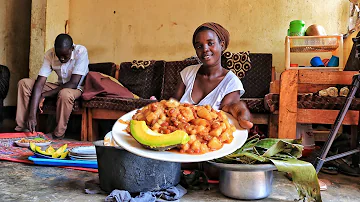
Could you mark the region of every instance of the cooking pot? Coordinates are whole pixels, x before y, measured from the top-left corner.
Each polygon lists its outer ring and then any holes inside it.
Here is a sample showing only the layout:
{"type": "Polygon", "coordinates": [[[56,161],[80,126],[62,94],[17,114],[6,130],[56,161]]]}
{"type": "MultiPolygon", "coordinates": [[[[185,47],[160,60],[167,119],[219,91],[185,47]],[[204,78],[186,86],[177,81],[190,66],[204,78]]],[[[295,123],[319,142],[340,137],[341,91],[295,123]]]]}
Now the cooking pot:
{"type": "Polygon", "coordinates": [[[220,169],[219,186],[220,192],[226,196],[233,198],[247,200],[252,200],[265,198],[269,196],[272,190],[273,174],[273,170],[276,170],[276,167],[272,164],[256,164],[252,165],[246,164],[229,164],[217,163],[209,161],[209,162],[220,169]]]}
{"type": "Polygon", "coordinates": [[[119,147],[108,146],[104,146],[103,140],[93,142],[96,148],[100,186],[100,188],[109,193],[115,189],[124,190],[134,193],[150,191],[156,191],[168,188],[172,186],[176,186],[180,181],[181,173],[181,163],[160,161],[138,156],[119,147]]]}

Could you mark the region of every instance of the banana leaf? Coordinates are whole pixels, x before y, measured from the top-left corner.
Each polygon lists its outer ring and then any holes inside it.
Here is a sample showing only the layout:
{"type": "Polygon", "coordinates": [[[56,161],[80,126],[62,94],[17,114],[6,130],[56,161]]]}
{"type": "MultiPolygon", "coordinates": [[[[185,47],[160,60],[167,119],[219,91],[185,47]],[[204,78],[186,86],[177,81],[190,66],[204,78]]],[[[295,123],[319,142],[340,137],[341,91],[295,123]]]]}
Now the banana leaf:
{"type": "Polygon", "coordinates": [[[254,136],[249,138],[244,145],[232,154],[213,160],[216,162],[234,164],[240,163],[245,164],[251,164],[271,162],[277,167],[278,171],[291,173],[293,177],[293,181],[298,192],[300,200],[313,201],[321,201],[320,189],[319,186],[316,172],[312,164],[296,159],[302,156],[303,145],[301,145],[301,140],[279,139],[268,138],[259,140],[258,136],[254,136]]]}
{"type": "Polygon", "coordinates": [[[278,160],[270,159],[277,168],[278,171],[284,172],[291,173],[293,182],[298,192],[300,200],[314,201],[319,202],[323,200],[321,200],[320,189],[316,172],[314,168],[310,163],[295,159],[283,160],[278,160]]]}

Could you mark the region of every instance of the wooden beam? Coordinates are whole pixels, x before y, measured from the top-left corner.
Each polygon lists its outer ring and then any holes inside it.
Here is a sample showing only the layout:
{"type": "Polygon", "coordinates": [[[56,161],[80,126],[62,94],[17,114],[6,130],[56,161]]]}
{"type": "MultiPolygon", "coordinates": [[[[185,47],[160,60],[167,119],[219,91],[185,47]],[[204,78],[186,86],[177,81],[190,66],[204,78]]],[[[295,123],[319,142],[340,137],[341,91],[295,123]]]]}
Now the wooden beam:
{"type": "Polygon", "coordinates": [[[279,106],[279,121],[278,134],[278,138],[292,138],[296,137],[296,131],[297,109],[297,105],[298,83],[298,70],[285,70],[281,75],[279,106]]]}
{"type": "Polygon", "coordinates": [[[270,93],[279,94],[280,90],[280,82],[279,80],[275,80],[275,81],[270,82],[270,93]]]}
{"type": "Polygon", "coordinates": [[[337,85],[335,84],[345,85],[349,85],[352,83],[352,79],[353,75],[359,73],[356,71],[330,71],[310,70],[299,70],[299,83],[323,84],[330,84],[337,85]]]}
{"type": "Polygon", "coordinates": [[[262,124],[267,125],[269,122],[269,114],[260,114],[254,113],[253,112],[251,121],[255,124],[262,124]]]}
{"type": "Polygon", "coordinates": [[[83,141],[87,141],[88,139],[87,134],[88,136],[87,126],[88,122],[87,124],[87,109],[85,108],[83,108],[81,109],[82,113],[82,119],[81,126],[82,124],[81,135],[81,140],[83,141]]]}
{"type": "Polygon", "coordinates": [[[324,89],[326,89],[330,87],[334,87],[334,85],[330,84],[309,84],[299,83],[298,86],[298,93],[314,93],[324,89]]]}
{"type": "Polygon", "coordinates": [[[112,120],[116,120],[120,118],[122,116],[128,112],[116,110],[101,109],[97,109],[95,108],[93,109],[92,110],[92,119],[101,119],[112,120]]]}
{"type": "Polygon", "coordinates": [[[269,138],[278,138],[278,124],[279,118],[277,114],[271,114],[269,118],[268,130],[268,134],[269,138]]]}
{"type": "MultiPolygon", "coordinates": [[[[339,113],[339,110],[334,110],[314,109],[298,109],[297,114],[297,122],[300,123],[307,123],[328,124],[334,124],[335,120],[339,113]]],[[[342,124],[347,125],[357,125],[359,120],[359,111],[357,111],[349,110],[344,118],[342,124]]]]}

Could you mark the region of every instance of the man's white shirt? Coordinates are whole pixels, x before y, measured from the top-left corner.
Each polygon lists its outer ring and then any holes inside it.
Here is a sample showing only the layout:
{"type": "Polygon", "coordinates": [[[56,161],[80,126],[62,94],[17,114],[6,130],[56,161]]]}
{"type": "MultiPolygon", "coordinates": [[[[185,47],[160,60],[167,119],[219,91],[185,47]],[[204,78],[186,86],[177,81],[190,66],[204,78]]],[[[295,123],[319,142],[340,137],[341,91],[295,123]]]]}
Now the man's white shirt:
{"type": "Polygon", "coordinates": [[[87,50],[84,46],[80,45],[74,45],[74,49],[72,52],[70,60],[66,63],[61,63],[55,53],[55,49],[53,48],[49,50],[45,53],[44,60],[43,64],[40,70],[38,75],[41,76],[48,77],[54,70],[58,76],[58,84],[64,84],[70,81],[72,74],[82,75],[82,77],[77,88],[82,91],[83,90],[82,85],[83,81],[89,70],[88,68],[89,62],[87,50]]]}

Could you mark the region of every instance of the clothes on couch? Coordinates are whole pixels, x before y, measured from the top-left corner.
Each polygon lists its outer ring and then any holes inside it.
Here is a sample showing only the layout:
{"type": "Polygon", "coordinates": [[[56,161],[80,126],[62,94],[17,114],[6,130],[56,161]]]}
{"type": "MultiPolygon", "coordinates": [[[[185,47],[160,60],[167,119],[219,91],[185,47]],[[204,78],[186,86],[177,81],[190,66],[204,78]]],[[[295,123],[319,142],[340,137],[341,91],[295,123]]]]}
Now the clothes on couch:
{"type": "Polygon", "coordinates": [[[139,97],[135,95],[115,79],[112,79],[110,76],[102,74],[98,72],[89,72],[85,81],[84,89],[84,93],[82,94],[82,98],[85,100],[90,100],[96,96],[112,97],[125,98],[137,98],[139,97]]]}

